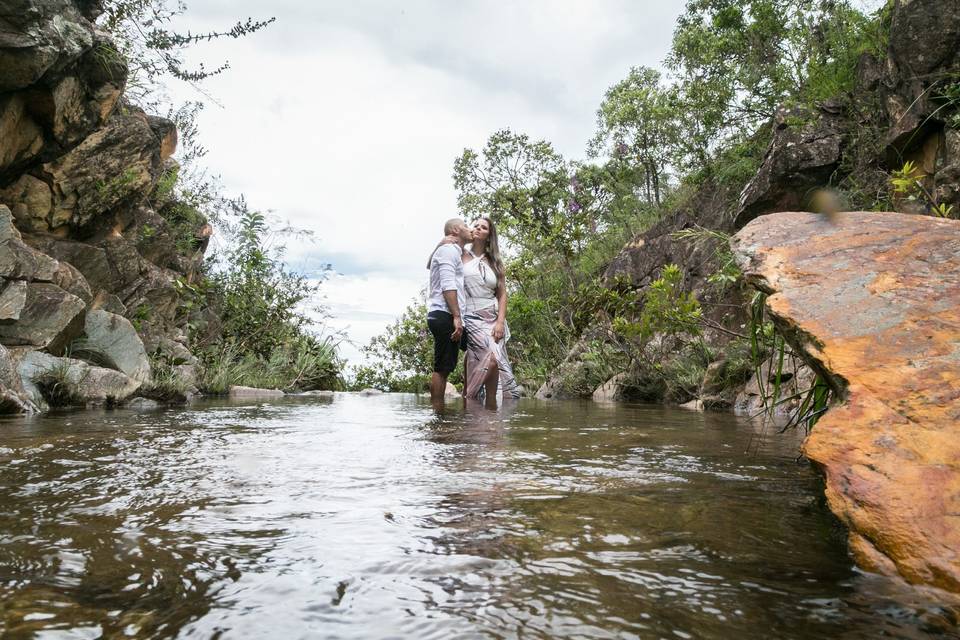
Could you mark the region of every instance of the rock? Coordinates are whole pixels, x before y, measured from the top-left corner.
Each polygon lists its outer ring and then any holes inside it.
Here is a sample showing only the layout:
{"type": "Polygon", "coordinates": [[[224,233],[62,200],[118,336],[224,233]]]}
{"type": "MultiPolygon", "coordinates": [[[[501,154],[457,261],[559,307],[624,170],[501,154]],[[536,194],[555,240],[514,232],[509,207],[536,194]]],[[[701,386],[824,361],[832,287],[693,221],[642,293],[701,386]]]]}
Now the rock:
{"type": "Polygon", "coordinates": [[[44,143],[42,130],[27,113],[24,98],[19,95],[0,95],[0,175],[26,164],[40,153],[44,143]]]}
{"type": "Polygon", "coordinates": [[[24,242],[36,249],[60,261],[67,262],[80,271],[93,290],[105,289],[112,292],[119,290],[117,273],[112,267],[103,248],[77,241],[55,238],[50,236],[24,235],[24,242]]]}
{"type": "Polygon", "coordinates": [[[753,221],[736,236],[732,245],[747,278],[756,288],[768,292],[767,305],[775,322],[805,359],[843,398],[815,425],[804,445],[804,453],[825,472],[828,505],[849,530],[850,548],[858,564],[871,571],[898,574],[908,582],[960,593],[960,465],[960,439],[956,436],[960,415],[960,262],[960,221],[889,213],[859,212],[840,214],[834,224],[816,215],[793,213],[772,214],[753,221]]]}
{"type": "Polygon", "coordinates": [[[40,282],[53,282],[59,270],[59,263],[54,259],[14,238],[0,242],[0,276],[9,279],[17,279],[40,282]]]}
{"type": "Polygon", "coordinates": [[[760,380],[755,372],[736,396],[733,407],[735,413],[752,417],[760,416],[769,408],[774,416],[792,416],[802,402],[802,397],[796,398],[805,394],[813,385],[816,377],[815,372],[802,361],[786,354],[781,367],[779,364],[779,354],[773,354],[760,365],[760,380]],[[776,402],[771,398],[776,385],[778,367],[780,371],[780,392],[776,402]],[[764,402],[764,394],[768,397],[767,407],[764,402]]]}
{"type": "Polygon", "coordinates": [[[11,211],[7,206],[0,204],[0,242],[11,240],[16,240],[21,241],[22,237],[20,233],[17,229],[14,222],[14,218],[11,211]]]}
{"type": "Polygon", "coordinates": [[[142,262],[145,271],[142,276],[117,293],[123,303],[133,316],[144,315],[154,324],[165,329],[174,322],[180,303],[180,294],[176,284],[177,274],[169,270],[161,269],[150,263],[142,262]]]}
{"type": "Polygon", "coordinates": [[[912,0],[898,2],[891,20],[889,50],[890,56],[903,74],[918,77],[928,76],[935,71],[954,66],[960,59],[960,12],[955,2],[944,2],[940,0],[912,0]]]}
{"type": "Polygon", "coordinates": [[[282,390],[276,389],[267,389],[234,385],[230,386],[228,394],[230,398],[242,399],[261,398],[278,398],[286,395],[282,390]]]}
{"type": "Polygon", "coordinates": [[[774,123],[774,135],[760,169],[742,191],[735,219],[735,227],[740,228],[752,219],[770,212],[801,209],[806,206],[812,189],[826,184],[840,162],[843,141],[844,123],[838,111],[823,107],[815,114],[802,110],[778,110],[774,123]]]}
{"type": "Polygon", "coordinates": [[[38,412],[39,408],[30,398],[24,389],[17,368],[17,362],[9,350],[0,345],[0,414],[18,414],[25,413],[29,414],[38,412]]]}
{"type": "Polygon", "coordinates": [[[59,262],[57,268],[52,277],[52,282],[64,290],[78,297],[88,304],[94,299],[89,285],[81,272],[67,262],[59,262]]]}
{"type": "Polygon", "coordinates": [[[46,73],[57,70],[76,60],[94,44],[93,26],[69,0],[6,0],[3,9],[3,29],[0,33],[0,93],[24,88],[36,82],[46,73]]]}
{"type": "Polygon", "coordinates": [[[610,263],[603,275],[603,282],[608,288],[631,289],[643,289],[659,276],[664,264],[676,264],[683,269],[687,283],[691,289],[699,288],[705,278],[716,270],[715,250],[706,243],[698,243],[676,239],[673,234],[681,230],[698,226],[725,231],[733,230],[726,202],[735,195],[727,187],[708,183],[691,200],[628,243],[610,263]]]}
{"type": "Polygon", "coordinates": [[[38,351],[30,351],[21,357],[17,367],[25,392],[36,401],[44,401],[38,381],[47,373],[54,371],[74,400],[86,404],[100,404],[123,401],[139,389],[141,383],[115,370],[94,366],[80,360],[58,357],[38,351]]]}
{"type": "Polygon", "coordinates": [[[130,321],[119,315],[100,309],[87,311],[85,322],[85,331],[88,347],[105,357],[108,365],[124,373],[129,377],[142,383],[148,381],[151,376],[150,362],[141,340],[130,321]]]}
{"type": "Polygon", "coordinates": [[[100,215],[124,203],[140,199],[148,192],[160,170],[158,142],[143,113],[129,106],[112,114],[105,126],[95,131],[69,152],[42,166],[44,179],[54,187],[53,216],[69,221],[74,228],[85,228],[100,215]]]}
{"type": "Polygon", "coordinates": [[[333,399],[335,395],[335,392],[330,390],[312,390],[304,392],[299,395],[328,399],[333,399]]]}
{"type": "Polygon", "coordinates": [[[161,161],[165,161],[172,156],[176,150],[178,141],[178,135],[177,128],[174,122],[166,118],[156,116],[148,115],[147,121],[157,139],[160,141],[160,148],[159,152],[161,161]]]}
{"type": "Polygon", "coordinates": [[[622,373],[614,376],[609,379],[595,390],[592,395],[592,400],[596,402],[609,402],[616,401],[621,399],[620,386],[626,374],[622,373]]]}
{"type": "Polygon", "coordinates": [[[699,399],[696,399],[677,405],[680,409],[695,411],[703,411],[704,407],[703,402],[699,399]]]}
{"type": "Polygon", "coordinates": [[[24,174],[15,182],[5,189],[0,190],[0,201],[10,208],[18,226],[31,231],[46,231],[50,226],[50,215],[52,211],[52,194],[47,184],[32,175],[24,174]]]}
{"type": "Polygon", "coordinates": [[[19,320],[22,311],[26,303],[27,283],[21,280],[8,281],[0,294],[0,322],[19,320]]]}
{"type": "Polygon", "coordinates": [[[460,391],[451,383],[447,382],[445,390],[445,397],[461,397],[462,395],[460,391]]]}
{"type": "Polygon", "coordinates": [[[88,305],[90,310],[99,309],[120,315],[126,315],[127,309],[116,295],[108,293],[101,289],[88,305]]]}
{"type": "Polygon", "coordinates": [[[359,395],[363,396],[367,396],[382,395],[383,391],[378,389],[370,388],[360,390],[359,395]]]}
{"type": "Polygon", "coordinates": [[[153,410],[159,408],[160,404],[155,400],[142,397],[136,397],[129,400],[126,404],[126,408],[137,410],[153,410]]]}
{"type": "Polygon", "coordinates": [[[7,345],[28,345],[40,348],[45,348],[52,353],[60,353],[66,345],[81,334],[83,330],[83,312],[86,304],[79,298],[53,284],[32,282],[27,284],[25,304],[21,310],[17,321],[10,324],[0,324],[0,343],[7,345]]]}

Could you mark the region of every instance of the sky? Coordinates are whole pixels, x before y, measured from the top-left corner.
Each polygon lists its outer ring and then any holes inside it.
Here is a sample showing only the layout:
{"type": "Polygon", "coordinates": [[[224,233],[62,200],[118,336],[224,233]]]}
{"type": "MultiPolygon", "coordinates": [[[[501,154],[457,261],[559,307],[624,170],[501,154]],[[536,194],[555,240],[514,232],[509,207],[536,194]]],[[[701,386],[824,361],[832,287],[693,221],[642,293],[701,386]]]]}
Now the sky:
{"type": "Polygon", "coordinates": [[[605,90],[638,65],[660,67],[668,52],[674,23],[684,4],[682,0],[655,2],[631,0],[282,0],[266,3],[243,0],[192,0],[178,27],[196,32],[228,29],[237,19],[276,17],[276,21],[264,30],[244,38],[199,44],[189,51],[187,61],[203,61],[208,69],[228,59],[231,69],[204,82],[202,95],[183,83],[168,88],[173,101],[202,99],[207,104],[199,118],[200,140],[208,152],[202,161],[230,195],[243,194],[253,208],[271,211],[276,218],[312,232],[311,239],[287,241],[286,256],[289,267],[311,275],[328,262],[334,269],[321,287],[330,315],[327,328],[343,331],[349,340],[340,351],[352,364],[362,360],[358,349],[397,317],[426,283],[425,258],[441,235],[443,221],[457,214],[451,174],[454,159],[467,147],[481,148],[492,132],[507,127],[550,142],[567,158],[582,158],[605,90]]]}

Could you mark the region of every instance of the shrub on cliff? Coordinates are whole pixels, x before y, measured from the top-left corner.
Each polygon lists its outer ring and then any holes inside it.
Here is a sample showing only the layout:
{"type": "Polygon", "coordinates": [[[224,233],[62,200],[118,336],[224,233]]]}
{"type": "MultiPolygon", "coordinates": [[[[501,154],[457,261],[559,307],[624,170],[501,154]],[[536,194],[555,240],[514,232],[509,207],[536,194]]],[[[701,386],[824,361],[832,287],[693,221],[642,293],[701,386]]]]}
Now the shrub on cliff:
{"type": "Polygon", "coordinates": [[[220,394],[233,384],[291,390],[330,389],[339,387],[342,365],[337,354],[335,336],[321,336],[315,331],[317,319],[323,316],[323,309],[311,303],[319,287],[304,276],[290,271],[284,266],[282,246],[270,247],[271,238],[286,235],[291,230],[271,231],[264,214],[251,210],[242,199],[232,203],[236,222],[230,229],[232,242],[215,265],[206,284],[206,301],[215,312],[219,322],[219,330],[207,344],[200,345],[203,368],[200,383],[201,390],[220,394]]]}

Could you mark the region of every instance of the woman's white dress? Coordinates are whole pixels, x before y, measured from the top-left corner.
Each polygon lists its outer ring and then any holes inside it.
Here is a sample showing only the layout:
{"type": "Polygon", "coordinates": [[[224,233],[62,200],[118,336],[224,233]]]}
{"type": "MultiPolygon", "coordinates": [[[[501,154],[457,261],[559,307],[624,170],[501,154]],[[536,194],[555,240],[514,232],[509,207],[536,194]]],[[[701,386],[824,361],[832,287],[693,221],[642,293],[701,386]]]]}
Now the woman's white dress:
{"type": "Polygon", "coordinates": [[[469,398],[478,398],[484,391],[484,380],[490,367],[495,366],[499,369],[499,385],[504,397],[520,398],[522,391],[515,378],[507,355],[506,346],[510,336],[509,329],[504,322],[505,336],[498,342],[493,339],[492,331],[497,318],[498,306],[496,294],[498,278],[484,255],[478,259],[468,248],[466,251],[474,258],[463,265],[466,302],[463,319],[467,335],[467,379],[465,383],[465,395],[469,398]]]}

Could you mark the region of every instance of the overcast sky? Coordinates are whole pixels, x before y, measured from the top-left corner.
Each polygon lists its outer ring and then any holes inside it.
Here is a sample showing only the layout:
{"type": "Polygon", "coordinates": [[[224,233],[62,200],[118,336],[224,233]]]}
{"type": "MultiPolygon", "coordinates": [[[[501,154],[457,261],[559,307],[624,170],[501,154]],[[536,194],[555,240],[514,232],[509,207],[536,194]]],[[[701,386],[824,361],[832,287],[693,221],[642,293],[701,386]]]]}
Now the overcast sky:
{"type": "MultiPolygon", "coordinates": [[[[191,0],[184,26],[195,32],[228,27],[239,18],[276,16],[276,23],[249,37],[197,45],[189,55],[210,68],[227,58],[232,68],[202,85],[212,98],[200,118],[201,141],[209,151],[203,162],[219,176],[228,194],[244,194],[252,207],[272,210],[279,218],[315,232],[313,243],[290,243],[287,258],[292,268],[310,272],[323,263],[331,263],[336,273],[323,285],[334,325],[362,345],[400,314],[426,281],[425,257],[440,236],[443,221],[457,213],[451,177],[453,160],[467,147],[481,148],[490,133],[505,126],[552,142],[563,155],[579,159],[594,128],[596,111],[605,90],[636,65],[659,66],[665,57],[682,0],[653,3],[628,0],[341,0],[252,2],[248,0],[191,0]]],[[[170,87],[174,100],[204,98],[185,86],[170,87]]],[[[342,352],[355,363],[358,351],[348,345],[342,352]]]]}

